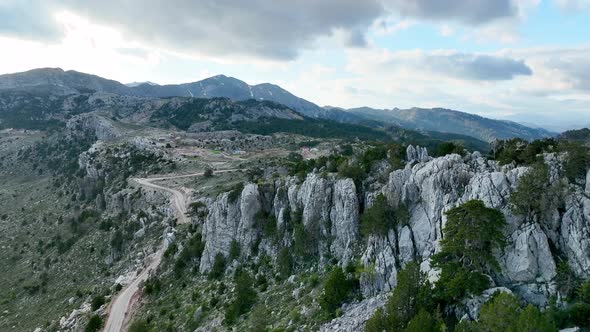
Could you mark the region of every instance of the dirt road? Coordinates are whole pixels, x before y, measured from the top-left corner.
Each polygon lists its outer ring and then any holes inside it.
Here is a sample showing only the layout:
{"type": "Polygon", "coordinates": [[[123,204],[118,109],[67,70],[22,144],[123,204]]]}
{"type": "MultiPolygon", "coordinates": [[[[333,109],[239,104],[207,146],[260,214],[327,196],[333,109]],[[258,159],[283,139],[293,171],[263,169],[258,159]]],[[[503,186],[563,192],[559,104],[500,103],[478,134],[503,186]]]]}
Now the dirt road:
{"type": "MultiPolygon", "coordinates": [[[[132,303],[132,298],[140,291],[140,286],[160,264],[163,254],[164,249],[162,245],[157,251],[148,266],[139,273],[133,281],[120,291],[120,292],[113,300],[110,307],[108,320],[103,331],[108,332],[118,332],[123,331],[125,326],[132,303]]],[[[189,222],[189,219],[186,215],[187,209],[186,202],[186,198],[183,192],[177,189],[161,186],[152,182],[173,179],[200,176],[204,175],[203,171],[198,173],[186,174],[182,175],[155,177],[151,178],[132,178],[131,180],[143,186],[167,192],[171,194],[170,202],[175,208],[179,224],[189,222]]],[[[231,170],[222,170],[214,171],[215,174],[237,171],[233,169],[231,170]]]]}

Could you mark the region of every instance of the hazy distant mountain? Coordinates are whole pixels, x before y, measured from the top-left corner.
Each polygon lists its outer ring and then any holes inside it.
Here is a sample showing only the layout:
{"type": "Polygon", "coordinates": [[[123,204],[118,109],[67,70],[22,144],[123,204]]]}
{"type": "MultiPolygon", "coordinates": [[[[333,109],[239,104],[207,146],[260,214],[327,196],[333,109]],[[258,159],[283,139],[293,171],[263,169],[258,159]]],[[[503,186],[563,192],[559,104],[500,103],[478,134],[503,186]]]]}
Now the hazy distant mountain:
{"type": "Polygon", "coordinates": [[[519,137],[530,140],[535,139],[554,136],[554,134],[544,129],[538,128],[532,128],[510,121],[496,120],[482,117],[477,115],[441,108],[426,109],[420,108],[383,110],[365,107],[347,110],[350,112],[367,119],[376,120],[394,124],[405,128],[452,133],[472,136],[489,142],[495,139],[505,139],[515,137],[519,137]]]}
{"type": "Polygon", "coordinates": [[[174,97],[172,96],[205,98],[224,97],[237,101],[252,99],[273,101],[284,105],[309,117],[331,119],[343,122],[357,122],[361,119],[353,114],[337,110],[326,110],[311,102],[296,96],[276,85],[265,83],[251,86],[244,82],[235,78],[220,75],[195,82],[182,84],[160,85],[150,82],[136,82],[125,85],[115,81],[106,79],[93,75],[81,73],[74,71],[67,71],[57,68],[42,68],[21,73],[0,75],[0,89],[19,89],[47,85],[59,87],[56,91],[64,94],[80,92],[84,90],[93,90],[101,92],[148,97],[174,97]]]}
{"type": "Polygon", "coordinates": [[[176,96],[206,98],[224,97],[236,101],[254,99],[260,101],[272,101],[286,106],[308,117],[333,120],[340,122],[372,124],[378,121],[406,128],[466,135],[487,141],[499,138],[521,137],[525,139],[533,139],[552,136],[552,132],[542,129],[528,127],[514,122],[494,120],[467,113],[443,109],[428,109],[414,108],[406,110],[397,109],[387,110],[374,109],[365,107],[347,110],[334,107],[322,107],[292,94],[279,86],[267,83],[251,85],[235,78],[219,75],[195,82],[182,84],[160,85],[150,82],[124,84],[97,76],[73,71],[67,71],[57,68],[43,68],[15,74],[0,75],[0,89],[40,89],[63,95],[88,91],[95,91],[134,96],[155,98],[176,96]]]}
{"type": "Polygon", "coordinates": [[[100,92],[107,92],[119,94],[132,94],[132,89],[116,81],[102,78],[98,76],[72,71],[65,71],[59,68],[42,68],[20,73],[0,75],[0,89],[19,89],[43,86],[57,86],[65,94],[81,92],[85,90],[92,90],[100,92]]]}
{"type": "Polygon", "coordinates": [[[159,84],[153,82],[147,81],[143,82],[136,82],[126,83],[125,85],[128,87],[136,87],[140,85],[145,84],[153,86],[159,86],[159,84]]]}

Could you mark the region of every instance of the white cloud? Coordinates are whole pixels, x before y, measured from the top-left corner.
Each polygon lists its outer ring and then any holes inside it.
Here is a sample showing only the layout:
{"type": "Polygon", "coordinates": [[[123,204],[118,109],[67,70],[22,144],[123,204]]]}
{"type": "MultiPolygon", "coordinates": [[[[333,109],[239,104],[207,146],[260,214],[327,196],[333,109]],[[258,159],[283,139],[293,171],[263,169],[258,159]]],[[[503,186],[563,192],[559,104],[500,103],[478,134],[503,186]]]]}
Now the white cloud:
{"type": "Polygon", "coordinates": [[[571,12],[590,8],[590,0],[555,0],[556,4],[563,10],[567,12],[571,12]]]}

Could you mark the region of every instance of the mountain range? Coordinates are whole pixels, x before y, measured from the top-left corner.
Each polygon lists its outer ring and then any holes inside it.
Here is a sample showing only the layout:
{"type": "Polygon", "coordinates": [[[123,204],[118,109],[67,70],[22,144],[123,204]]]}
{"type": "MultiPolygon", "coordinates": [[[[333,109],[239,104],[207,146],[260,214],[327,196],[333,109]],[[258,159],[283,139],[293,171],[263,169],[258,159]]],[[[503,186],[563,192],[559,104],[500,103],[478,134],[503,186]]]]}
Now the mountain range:
{"type": "Polygon", "coordinates": [[[42,68],[20,73],[0,75],[0,90],[13,89],[30,89],[49,88],[52,92],[64,95],[92,91],[151,98],[174,97],[214,98],[222,97],[237,101],[252,99],[272,101],[286,106],[310,118],[334,120],[340,122],[362,124],[377,122],[396,125],[403,128],[421,131],[434,131],[471,136],[489,142],[495,139],[504,139],[519,137],[529,140],[553,136],[554,134],[544,129],[528,127],[514,122],[490,119],[467,113],[440,108],[426,109],[421,108],[384,110],[365,107],[350,109],[331,107],[321,107],[314,103],[296,96],[277,85],[267,83],[250,85],[238,79],[222,75],[218,75],[196,82],[180,84],[159,85],[149,82],[125,84],[97,76],[75,71],[65,71],[59,68],[42,68]]]}

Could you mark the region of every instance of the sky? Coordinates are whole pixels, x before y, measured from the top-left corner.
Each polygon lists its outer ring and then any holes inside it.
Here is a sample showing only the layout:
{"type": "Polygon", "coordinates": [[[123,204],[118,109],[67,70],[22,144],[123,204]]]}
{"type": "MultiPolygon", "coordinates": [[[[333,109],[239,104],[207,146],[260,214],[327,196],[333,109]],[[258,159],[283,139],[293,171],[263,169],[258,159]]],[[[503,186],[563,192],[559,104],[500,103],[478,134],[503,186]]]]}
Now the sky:
{"type": "Polygon", "coordinates": [[[0,0],[0,73],[13,73],[41,67],[56,67],[90,73],[123,82],[150,81],[161,84],[190,82],[221,74],[235,77],[252,84],[267,82],[277,84],[295,94],[318,104],[349,108],[364,106],[379,108],[442,107],[559,130],[590,126],[590,0],[248,0],[0,0]]]}

